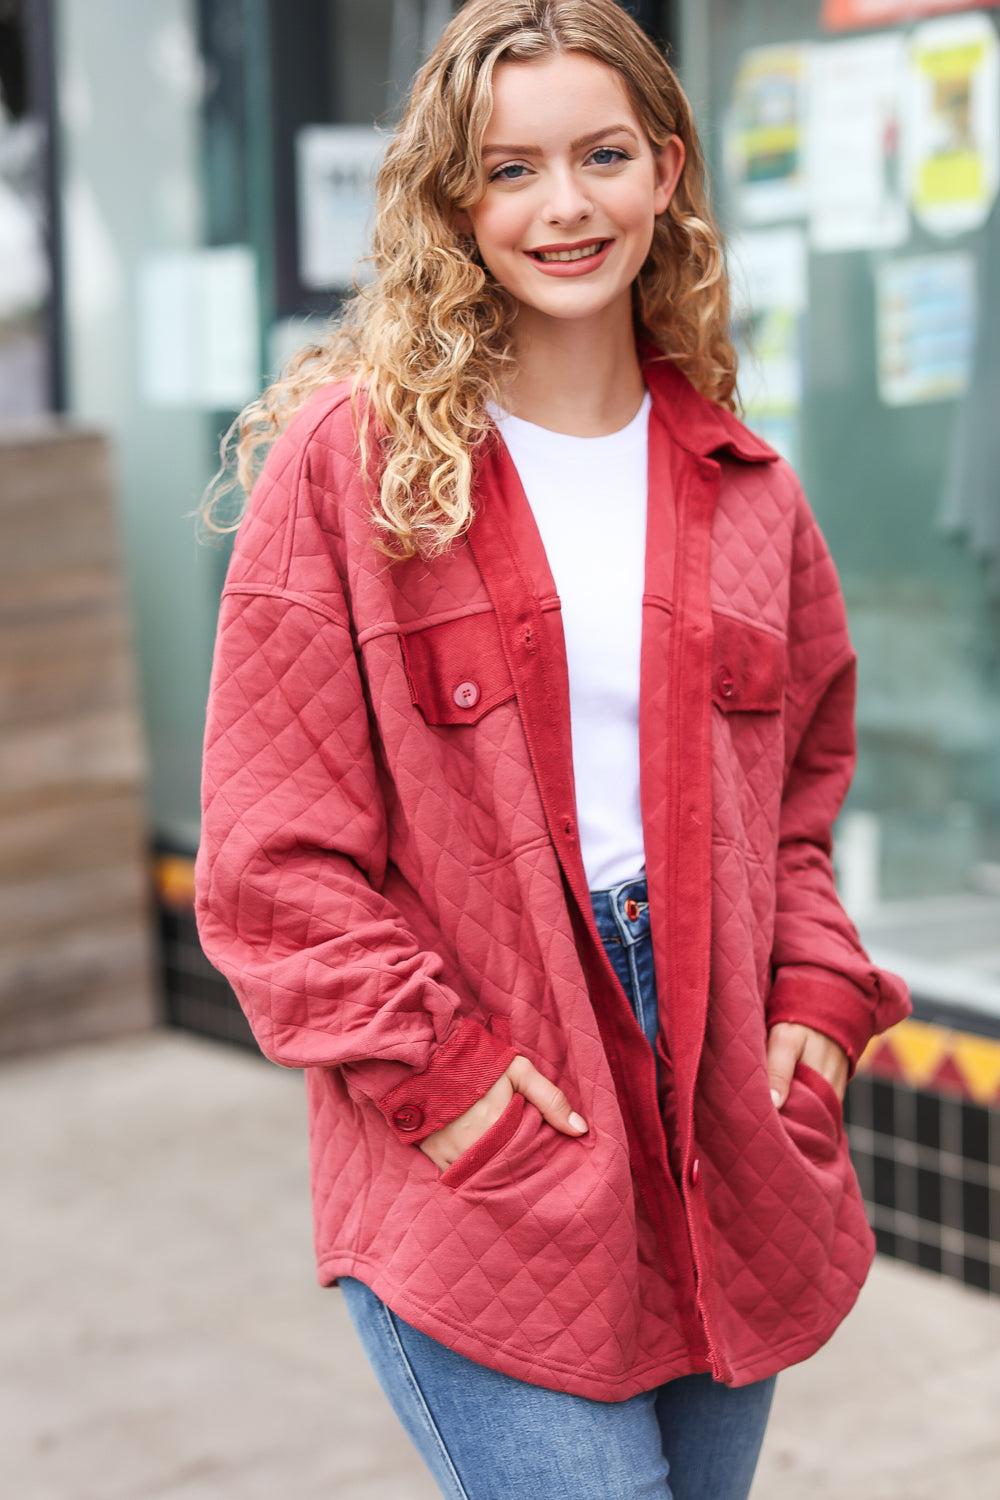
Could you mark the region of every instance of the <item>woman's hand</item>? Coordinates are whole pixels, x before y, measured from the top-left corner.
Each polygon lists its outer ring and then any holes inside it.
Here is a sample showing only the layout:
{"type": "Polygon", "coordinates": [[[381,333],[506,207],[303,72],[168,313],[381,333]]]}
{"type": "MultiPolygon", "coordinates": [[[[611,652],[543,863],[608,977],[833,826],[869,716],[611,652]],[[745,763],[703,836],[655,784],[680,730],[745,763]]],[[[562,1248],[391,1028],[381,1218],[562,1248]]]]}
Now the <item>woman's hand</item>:
{"type": "Polygon", "coordinates": [[[562,1133],[577,1136],[589,1130],[586,1122],[575,1112],[564,1094],[523,1056],[518,1056],[485,1095],[447,1126],[427,1136],[420,1144],[420,1149],[443,1171],[476,1142],[502,1114],[516,1092],[535,1105],[547,1122],[562,1133]]]}
{"type": "Polygon", "coordinates": [[[849,1075],[849,1060],[842,1048],[825,1034],[803,1025],[781,1022],[774,1025],[768,1033],[767,1050],[767,1068],[772,1098],[778,1110],[783,1106],[787,1098],[796,1063],[800,1060],[822,1075],[832,1086],[839,1099],[843,1100],[849,1075]]]}

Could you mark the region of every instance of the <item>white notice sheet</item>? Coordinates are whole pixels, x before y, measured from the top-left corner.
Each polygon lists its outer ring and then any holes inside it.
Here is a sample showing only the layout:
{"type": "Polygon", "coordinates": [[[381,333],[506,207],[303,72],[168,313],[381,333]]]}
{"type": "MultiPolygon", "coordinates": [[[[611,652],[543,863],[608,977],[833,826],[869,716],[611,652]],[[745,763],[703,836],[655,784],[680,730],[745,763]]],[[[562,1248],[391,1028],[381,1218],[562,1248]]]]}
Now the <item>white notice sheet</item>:
{"type": "Polygon", "coordinates": [[[839,251],[897,246],[904,242],[909,232],[901,136],[905,79],[905,39],[900,32],[840,41],[816,47],[812,53],[807,134],[809,156],[810,212],[810,239],[814,251],[839,251]]]}

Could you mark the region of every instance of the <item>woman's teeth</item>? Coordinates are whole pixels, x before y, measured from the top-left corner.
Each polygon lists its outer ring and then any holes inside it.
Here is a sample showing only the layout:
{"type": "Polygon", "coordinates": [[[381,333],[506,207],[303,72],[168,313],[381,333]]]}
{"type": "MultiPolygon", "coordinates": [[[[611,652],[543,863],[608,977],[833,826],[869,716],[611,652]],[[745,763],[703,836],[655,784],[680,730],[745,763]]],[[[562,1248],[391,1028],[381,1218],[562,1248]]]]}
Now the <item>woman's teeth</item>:
{"type": "Polygon", "coordinates": [[[534,252],[537,258],[545,262],[562,261],[574,261],[598,254],[607,242],[602,241],[586,246],[567,250],[534,252]]]}

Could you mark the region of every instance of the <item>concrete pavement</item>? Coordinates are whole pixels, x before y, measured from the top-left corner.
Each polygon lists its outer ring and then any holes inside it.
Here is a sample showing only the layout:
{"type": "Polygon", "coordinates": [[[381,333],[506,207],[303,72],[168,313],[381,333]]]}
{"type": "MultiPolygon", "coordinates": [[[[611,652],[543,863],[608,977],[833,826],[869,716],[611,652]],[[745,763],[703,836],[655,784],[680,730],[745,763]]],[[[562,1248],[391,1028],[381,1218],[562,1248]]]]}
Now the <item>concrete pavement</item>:
{"type": "MultiPolygon", "coordinates": [[[[20,1500],[439,1500],[366,1367],[337,1292],[318,1289],[312,1270],[303,1095],[300,1078],[237,1051],[176,1033],[158,1033],[6,1062],[0,1071],[0,1496],[20,1500]]],[[[879,1261],[854,1315],[820,1355],[782,1376],[754,1500],[1000,1500],[1000,1301],[889,1261],[879,1261]]]]}

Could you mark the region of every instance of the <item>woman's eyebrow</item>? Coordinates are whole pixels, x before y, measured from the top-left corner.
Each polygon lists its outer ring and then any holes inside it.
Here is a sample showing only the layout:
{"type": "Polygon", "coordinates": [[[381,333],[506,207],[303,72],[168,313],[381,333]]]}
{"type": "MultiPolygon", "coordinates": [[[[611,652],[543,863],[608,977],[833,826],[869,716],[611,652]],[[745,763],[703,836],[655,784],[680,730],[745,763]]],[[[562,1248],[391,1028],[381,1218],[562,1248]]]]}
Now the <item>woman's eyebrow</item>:
{"type": "MultiPolygon", "coordinates": [[[[574,151],[581,149],[600,139],[616,133],[628,134],[633,140],[637,139],[635,131],[626,124],[612,124],[573,140],[570,144],[570,149],[574,151]]],[[[483,156],[498,154],[503,155],[537,156],[544,153],[539,146],[496,144],[483,145],[483,156]]]]}

